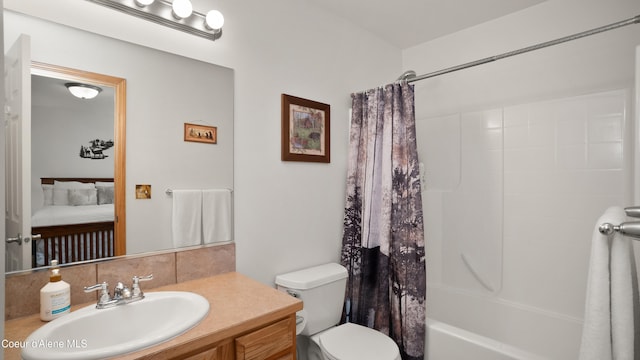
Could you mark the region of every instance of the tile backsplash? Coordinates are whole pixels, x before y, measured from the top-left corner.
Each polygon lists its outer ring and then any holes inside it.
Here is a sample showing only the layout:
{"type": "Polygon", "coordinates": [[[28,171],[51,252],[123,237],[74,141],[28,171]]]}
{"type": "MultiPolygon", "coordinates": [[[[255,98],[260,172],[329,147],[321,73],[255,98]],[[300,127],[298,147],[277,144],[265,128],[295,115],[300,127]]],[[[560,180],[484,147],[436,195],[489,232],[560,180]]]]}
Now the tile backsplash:
{"type": "MultiPolygon", "coordinates": [[[[88,303],[97,300],[97,293],[84,293],[82,288],[105,281],[110,284],[110,290],[119,281],[131,287],[131,277],[154,274],[153,280],[140,284],[144,291],[158,287],[234,271],[236,267],[235,248],[235,243],[226,243],[192,249],[184,249],[141,255],[131,255],[93,263],[61,267],[62,279],[71,285],[71,305],[75,305],[88,303]]],[[[39,313],[39,291],[49,280],[49,268],[27,272],[7,275],[5,283],[5,320],[39,313]]]]}

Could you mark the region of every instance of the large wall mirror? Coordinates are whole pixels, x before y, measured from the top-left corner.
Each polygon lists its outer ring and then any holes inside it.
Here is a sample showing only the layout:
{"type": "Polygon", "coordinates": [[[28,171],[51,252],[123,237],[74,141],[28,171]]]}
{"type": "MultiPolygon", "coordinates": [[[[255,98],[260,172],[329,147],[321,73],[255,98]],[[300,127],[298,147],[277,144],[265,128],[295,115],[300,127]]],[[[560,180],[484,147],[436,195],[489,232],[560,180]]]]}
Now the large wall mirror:
{"type": "MultiPolygon", "coordinates": [[[[75,81],[103,86],[104,100],[111,95],[114,108],[113,147],[105,151],[106,159],[81,159],[79,153],[94,140],[107,142],[111,139],[97,126],[84,132],[71,131],[63,125],[55,129],[55,133],[68,132],[76,134],[72,142],[73,153],[62,155],[57,147],[48,152],[58,157],[56,161],[66,158],[89,167],[112,167],[114,181],[115,237],[119,244],[116,253],[138,254],[175,248],[172,236],[172,214],[173,198],[169,189],[233,189],[233,117],[234,75],[231,69],[94,34],[4,9],[5,49],[9,47],[22,34],[28,34],[31,40],[33,83],[37,86],[52,82],[56,83],[75,81]],[[216,144],[184,141],[184,123],[213,127],[217,128],[217,140],[216,144]],[[136,198],[136,188],[139,184],[149,189],[149,197],[136,198]]],[[[43,200],[41,178],[111,177],[101,172],[48,171],[34,171],[31,189],[37,207],[43,200]]],[[[50,128],[38,132],[52,134],[54,130],[50,128]]],[[[47,160],[32,160],[34,166],[47,160]]],[[[44,147],[31,147],[41,153],[44,147]]]]}

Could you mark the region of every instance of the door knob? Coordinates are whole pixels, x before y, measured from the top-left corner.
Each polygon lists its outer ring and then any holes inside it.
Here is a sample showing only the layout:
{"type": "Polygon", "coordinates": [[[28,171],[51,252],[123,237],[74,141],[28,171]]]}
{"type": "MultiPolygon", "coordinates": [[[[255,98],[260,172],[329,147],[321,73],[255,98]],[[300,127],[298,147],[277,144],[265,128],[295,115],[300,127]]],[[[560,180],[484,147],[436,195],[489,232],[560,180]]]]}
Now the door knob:
{"type": "Polygon", "coordinates": [[[33,234],[31,238],[27,237],[23,238],[19,233],[17,237],[10,237],[6,239],[7,244],[8,243],[18,243],[18,245],[22,245],[22,242],[28,243],[31,240],[36,240],[41,239],[41,234],[33,234]]]}
{"type": "Polygon", "coordinates": [[[17,237],[10,237],[6,239],[6,242],[9,243],[18,243],[18,245],[22,245],[23,238],[22,237],[19,233],[17,237]]]}

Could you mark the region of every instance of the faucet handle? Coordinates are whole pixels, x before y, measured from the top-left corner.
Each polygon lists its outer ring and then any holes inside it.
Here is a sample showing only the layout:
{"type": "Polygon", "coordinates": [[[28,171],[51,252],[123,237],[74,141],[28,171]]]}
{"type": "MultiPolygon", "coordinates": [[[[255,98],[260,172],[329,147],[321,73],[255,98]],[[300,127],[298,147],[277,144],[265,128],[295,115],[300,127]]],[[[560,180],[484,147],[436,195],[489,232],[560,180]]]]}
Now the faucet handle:
{"type": "Polygon", "coordinates": [[[141,276],[133,276],[132,281],[133,282],[132,287],[132,297],[136,298],[139,297],[144,297],[144,295],[140,287],[139,282],[144,281],[149,281],[153,279],[153,274],[149,274],[151,275],[141,276]]]}
{"type": "Polygon", "coordinates": [[[134,276],[133,279],[134,284],[138,283],[140,281],[149,281],[153,279],[153,274],[148,274],[150,275],[142,276],[134,276]]]}
{"type": "Polygon", "coordinates": [[[105,303],[111,300],[110,299],[110,298],[108,290],[108,283],[106,282],[101,282],[103,283],[92,285],[93,286],[84,287],[84,292],[88,293],[89,292],[97,290],[100,290],[99,300],[98,303],[105,303]]]}
{"type": "Polygon", "coordinates": [[[129,288],[121,282],[118,282],[115,287],[114,289],[114,293],[113,298],[116,299],[127,299],[131,298],[131,292],[129,288]]]}

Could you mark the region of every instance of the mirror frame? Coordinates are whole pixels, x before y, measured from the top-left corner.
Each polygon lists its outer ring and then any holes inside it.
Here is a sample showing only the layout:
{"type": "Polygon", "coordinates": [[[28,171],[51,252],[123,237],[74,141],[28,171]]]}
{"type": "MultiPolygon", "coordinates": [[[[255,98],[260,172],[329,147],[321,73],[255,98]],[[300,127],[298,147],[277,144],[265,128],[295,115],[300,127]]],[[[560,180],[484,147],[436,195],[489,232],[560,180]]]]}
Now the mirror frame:
{"type": "Polygon", "coordinates": [[[85,71],[39,62],[31,61],[31,74],[90,84],[100,86],[109,86],[114,88],[115,97],[114,108],[114,202],[114,236],[115,240],[114,251],[114,256],[126,255],[126,132],[126,79],[85,71]]]}

